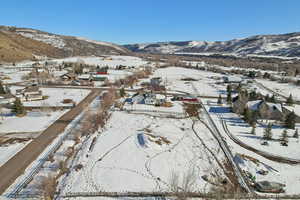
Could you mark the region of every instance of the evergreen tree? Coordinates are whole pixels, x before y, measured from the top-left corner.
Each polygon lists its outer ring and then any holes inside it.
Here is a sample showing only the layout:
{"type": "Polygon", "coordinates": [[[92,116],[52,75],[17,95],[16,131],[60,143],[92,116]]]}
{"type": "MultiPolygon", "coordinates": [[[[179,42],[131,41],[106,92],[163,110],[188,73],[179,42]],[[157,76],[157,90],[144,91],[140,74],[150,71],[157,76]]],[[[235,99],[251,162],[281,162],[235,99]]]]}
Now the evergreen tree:
{"type": "Polygon", "coordinates": [[[231,93],[233,92],[229,91],[227,94],[227,103],[231,103],[232,101],[232,97],[231,93]]]}
{"type": "Polygon", "coordinates": [[[17,98],[16,99],[12,107],[12,112],[16,114],[17,115],[22,115],[26,113],[21,101],[19,100],[21,99],[17,98]]]}
{"type": "Polygon", "coordinates": [[[252,135],[256,135],[256,127],[254,126],[252,126],[251,133],[252,135]]]}
{"type": "Polygon", "coordinates": [[[295,71],[295,77],[299,74],[299,70],[297,68],[295,71]]]}
{"type": "Polygon", "coordinates": [[[270,99],[270,102],[275,103],[276,103],[276,99],[274,93],[270,99]]]}
{"type": "Polygon", "coordinates": [[[288,142],[288,136],[286,128],[282,133],[281,138],[281,144],[285,146],[287,146],[288,142]]]}
{"type": "Polygon", "coordinates": [[[270,122],[264,130],[263,137],[263,139],[267,140],[271,140],[272,138],[272,125],[270,122]]]}
{"type": "Polygon", "coordinates": [[[270,97],[268,93],[265,97],[265,101],[268,102],[270,102],[270,97]]]}
{"type": "Polygon", "coordinates": [[[217,102],[219,105],[222,104],[222,98],[220,94],[219,95],[217,102]]]}
{"type": "Polygon", "coordinates": [[[294,103],[294,101],[291,93],[290,95],[287,99],[286,103],[288,104],[286,105],[292,106],[294,103]]]}
{"type": "Polygon", "coordinates": [[[241,83],[239,83],[236,89],[237,92],[241,92],[242,88],[242,87],[241,83]]]}
{"type": "Polygon", "coordinates": [[[295,138],[299,138],[298,131],[298,129],[296,129],[294,134],[293,137],[295,138]]]}
{"type": "Polygon", "coordinates": [[[296,117],[295,113],[293,112],[290,113],[286,116],[285,123],[286,128],[293,129],[295,129],[296,117]]]}
{"type": "Polygon", "coordinates": [[[229,84],[228,84],[226,89],[227,91],[227,93],[231,93],[232,91],[232,86],[229,84]]]}
{"type": "Polygon", "coordinates": [[[259,116],[259,112],[256,110],[251,113],[250,123],[252,126],[256,124],[257,121],[259,116]]]}
{"type": "Polygon", "coordinates": [[[244,120],[249,123],[250,123],[251,119],[252,115],[251,117],[252,114],[249,108],[247,106],[244,111],[244,120]]]}
{"type": "Polygon", "coordinates": [[[257,100],[257,95],[256,91],[251,91],[249,95],[249,99],[250,101],[255,100],[257,100]]]}
{"type": "Polygon", "coordinates": [[[271,75],[269,73],[265,72],[263,76],[264,79],[269,79],[271,75]]]}
{"type": "Polygon", "coordinates": [[[6,92],[2,84],[2,81],[0,81],[0,94],[6,94],[6,92]]]}
{"type": "Polygon", "coordinates": [[[121,97],[124,97],[125,95],[125,89],[122,87],[119,92],[121,97]]]}

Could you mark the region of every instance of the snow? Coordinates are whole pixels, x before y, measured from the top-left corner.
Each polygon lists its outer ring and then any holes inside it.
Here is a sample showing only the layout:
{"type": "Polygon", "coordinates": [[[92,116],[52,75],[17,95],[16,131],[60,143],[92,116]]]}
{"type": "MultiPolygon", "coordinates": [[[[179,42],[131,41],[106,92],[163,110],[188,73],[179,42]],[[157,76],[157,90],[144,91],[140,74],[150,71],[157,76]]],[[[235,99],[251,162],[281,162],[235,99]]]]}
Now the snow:
{"type": "MultiPolygon", "coordinates": [[[[63,193],[73,192],[102,191],[122,192],[123,191],[149,191],[169,191],[170,178],[173,172],[178,173],[181,181],[184,174],[193,169],[195,174],[201,175],[208,174],[216,168],[216,163],[209,164],[205,152],[194,135],[191,130],[191,121],[184,119],[180,120],[172,119],[164,119],[140,115],[132,115],[122,112],[113,112],[111,118],[95,144],[93,152],[89,153],[83,153],[78,162],[85,166],[78,172],[73,171],[69,176],[63,193]],[[145,128],[152,131],[149,133],[157,137],[164,137],[172,143],[168,144],[159,145],[151,141],[152,137],[148,136],[145,128]],[[143,132],[146,139],[146,146],[140,146],[137,140],[137,135],[143,132]],[[89,155],[87,158],[85,154],[89,155]]],[[[195,127],[203,136],[203,138],[213,150],[219,148],[213,140],[209,132],[200,124],[195,127]]],[[[208,184],[197,175],[193,189],[194,190],[204,189],[208,184]]],[[[225,156],[219,153],[219,156],[225,156]]]]}
{"type": "Polygon", "coordinates": [[[10,144],[6,146],[0,146],[0,156],[1,154],[0,161],[0,166],[1,166],[5,163],[11,158],[18,152],[26,146],[30,141],[28,141],[26,142],[10,144]]]}
{"type": "Polygon", "coordinates": [[[294,100],[300,100],[300,87],[297,86],[289,83],[279,83],[275,81],[273,81],[262,79],[256,79],[256,81],[262,84],[266,87],[272,89],[272,90],[281,94],[287,97],[291,94],[292,94],[294,100]]]}
{"type": "MultiPolygon", "coordinates": [[[[212,109],[218,106],[212,102],[210,105],[206,105],[209,111],[211,109],[211,115],[222,135],[233,152],[247,155],[258,159],[261,163],[255,166],[254,164],[248,161],[240,163],[240,166],[245,169],[249,169],[248,171],[252,173],[256,178],[256,181],[261,181],[265,180],[278,182],[286,184],[286,194],[298,194],[300,176],[298,172],[300,169],[300,165],[290,165],[269,160],[263,157],[240,146],[232,141],[225,132],[220,121],[220,117],[225,120],[229,130],[232,134],[244,143],[253,147],[259,150],[267,152],[274,155],[278,155],[294,159],[299,159],[300,155],[298,151],[294,150],[299,148],[299,140],[295,138],[289,137],[288,147],[281,146],[279,141],[274,140],[268,141],[269,145],[261,145],[262,138],[264,129],[267,125],[258,124],[256,131],[256,135],[251,135],[250,133],[252,128],[247,124],[237,115],[228,111],[225,106],[218,109],[212,109]],[[261,175],[256,172],[260,169],[268,170],[268,175],[261,175]],[[276,170],[272,170],[273,167],[276,170]]],[[[279,139],[284,129],[275,126],[272,130],[274,139],[279,139]]],[[[288,135],[291,136],[295,132],[292,130],[288,130],[288,135]]],[[[204,102],[208,102],[207,98],[204,102]]],[[[298,123],[297,127],[299,127],[298,123]]]]}
{"type": "MultiPolygon", "coordinates": [[[[84,89],[54,88],[40,88],[41,91],[43,96],[48,96],[48,98],[44,100],[23,102],[23,105],[26,106],[64,106],[73,105],[71,104],[64,104],[61,102],[65,99],[71,99],[76,103],[78,103],[86,97],[90,92],[90,90],[84,89]]],[[[19,89],[23,87],[13,86],[11,87],[11,91],[14,95],[15,94],[16,89],[19,89]]]]}
{"type": "Polygon", "coordinates": [[[292,106],[284,106],[284,108],[285,108],[292,112],[293,110],[294,112],[297,116],[300,116],[300,105],[296,104],[292,106]]]}
{"type": "Polygon", "coordinates": [[[222,76],[219,74],[214,73],[210,72],[184,68],[176,67],[169,67],[165,68],[157,69],[154,73],[152,77],[161,77],[163,81],[161,82],[166,85],[168,90],[177,91],[182,91],[190,93],[194,93],[191,82],[189,81],[183,81],[180,79],[185,78],[192,78],[197,80],[199,81],[193,81],[193,83],[198,89],[199,87],[199,92],[201,96],[218,96],[220,92],[225,95],[226,87],[224,84],[215,84],[215,80],[212,80],[211,77],[214,76],[221,78],[222,76]]]}
{"type": "Polygon", "coordinates": [[[44,33],[40,33],[33,31],[27,32],[27,31],[25,32],[17,32],[21,35],[28,38],[39,41],[49,44],[57,48],[63,49],[65,47],[65,43],[63,39],[56,35],[48,34],[44,33]]]}
{"type": "Polygon", "coordinates": [[[19,133],[30,132],[39,132],[44,130],[50,125],[67,111],[68,110],[65,110],[61,111],[56,111],[47,113],[41,112],[29,112],[23,117],[18,117],[14,116],[10,117],[4,117],[2,121],[1,119],[0,129],[0,133],[14,133],[21,132],[19,133]]]}
{"type": "Polygon", "coordinates": [[[2,83],[17,83],[22,81],[22,76],[28,74],[30,69],[27,70],[29,71],[20,71],[16,69],[2,68],[0,68],[0,72],[1,72],[7,77],[9,77],[9,79],[0,80],[4,82],[2,83]]]}
{"type": "Polygon", "coordinates": [[[106,57],[73,57],[61,59],[59,59],[53,60],[59,63],[66,62],[72,62],[83,61],[84,63],[92,65],[107,66],[111,68],[115,68],[116,66],[121,65],[137,67],[142,66],[147,64],[148,63],[140,58],[131,56],[105,56],[112,59],[111,60],[107,59],[104,58],[106,57]]]}

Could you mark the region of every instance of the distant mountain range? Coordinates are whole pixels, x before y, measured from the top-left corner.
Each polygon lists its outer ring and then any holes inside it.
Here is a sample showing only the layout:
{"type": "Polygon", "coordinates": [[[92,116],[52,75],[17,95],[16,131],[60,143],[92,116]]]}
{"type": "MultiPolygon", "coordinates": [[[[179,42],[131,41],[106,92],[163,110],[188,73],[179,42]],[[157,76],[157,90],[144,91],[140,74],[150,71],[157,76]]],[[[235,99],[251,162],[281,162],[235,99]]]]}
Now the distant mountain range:
{"type": "Polygon", "coordinates": [[[220,54],[240,56],[256,55],[259,56],[271,56],[294,57],[300,57],[300,32],[293,33],[273,35],[259,35],[245,38],[241,39],[235,39],[227,41],[205,42],[207,41],[193,41],[171,42],[146,43],[144,44],[133,44],[125,45],[123,46],[134,52],[156,53],[161,54],[220,54]]]}
{"type": "Polygon", "coordinates": [[[60,35],[49,33],[38,30],[27,28],[20,28],[5,26],[0,26],[0,62],[15,62],[25,60],[29,60],[36,59],[42,57],[46,57],[61,58],[73,56],[89,56],[112,55],[125,55],[131,52],[123,47],[118,45],[106,42],[95,41],[77,37],[60,35]]]}
{"type": "Polygon", "coordinates": [[[28,28],[20,28],[8,26],[0,26],[0,63],[7,62],[16,62],[26,60],[30,60],[39,59],[44,57],[57,58],[61,58],[75,56],[89,56],[112,55],[127,55],[133,52],[138,52],[162,54],[206,54],[204,55],[217,54],[239,56],[270,56],[293,57],[300,57],[300,32],[275,35],[260,35],[239,39],[235,39],[227,41],[208,42],[204,41],[160,42],[156,43],[136,44],[132,44],[120,46],[112,43],[96,41],[78,37],[61,35],[46,32],[28,28]]]}

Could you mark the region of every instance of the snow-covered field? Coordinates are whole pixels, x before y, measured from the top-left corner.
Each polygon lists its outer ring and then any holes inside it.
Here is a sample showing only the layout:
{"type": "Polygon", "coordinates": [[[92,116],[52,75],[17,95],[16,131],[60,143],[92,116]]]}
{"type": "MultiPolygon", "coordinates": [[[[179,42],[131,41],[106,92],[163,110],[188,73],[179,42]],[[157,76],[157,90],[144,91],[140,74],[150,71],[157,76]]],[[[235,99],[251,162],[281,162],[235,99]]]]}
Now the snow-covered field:
{"type": "Polygon", "coordinates": [[[77,62],[77,61],[86,63],[86,64],[103,66],[107,66],[111,68],[114,68],[119,65],[123,65],[127,66],[138,67],[146,64],[148,63],[140,58],[131,56],[107,56],[107,58],[99,57],[72,57],[63,59],[59,59],[53,60],[59,63],[64,62],[77,62]]]}
{"type": "Polygon", "coordinates": [[[4,84],[5,83],[15,83],[22,82],[22,76],[23,76],[29,73],[30,72],[30,68],[28,71],[20,71],[16,69],[10,69],[4,68],[0,68],[0,72],[4,74],[6,78],[7,77],[9,78],[7,79],[2,80],[4,84]]]}
{"type": "MultiPolygon", "coordinates": [[[[193,81],[193,84],[198,88],[200,95],[207,96],[217,96],[220,94],[226,94],[226,86],[222,84],[216,84],[216,80],[210,78],[212,77],[219,78],[223,76],[212,72],[204,71],[175,67],[166,67],[168,68],[157,69],[154,73],[152,77],[160,77],[163,79],[162,84],[166,85],[168,90],[177,91],[182,91],[190,93],[194,93],[192,86],[191,81],[186,81],[180,80],[186,78],[192,78],[198,81],[193,81]]],[[[221,82],[223,81],[218,81],[221,82]]]]}
{"type": "MultiPolygon", "coordinates": [[[[214,159],[209,155],[191,130],[192,121],[187,119],[178,120],[176,119],[165,119],[140,115],[132,115],[122,112],[114,111],[104,131],[99,136],[92,152],[81,152],[81,156],[77,163],[83,164],[83,168],[77,172],[73,170],[66,183],[63,193],[74,192],[101,191],[112,191],[116,192],[127,191],[171,191],[171,178],[174,173],[180,177],[179,185],[182,185],[182,180],[187,174],[191,173],[195,174],[192,189],[194,191],[209,189],[209,184],[205,181],[201,179],[201,175],[208,175],[215,172],[214,170],[220,171],[213,160],[211,164],[208,162],[214,159]],[[141,144],[138,138],[143,136],[145,144],[141,144]],[[161,140],[160,144],[154,142],[161,140]],[[165,141],[161,139],[165,137],[165,141]]],[[[210,148],[218,152],[219,147],[216,144],[211,135],[202,124],[197,124],[196,129],[210,148]]],[[[224,158],[222,153],[217,153],[219,158],[224,158]]]]}
{"type": "Polygon", "coordinates": [[[294,99],[295,100],[300,100],[300,87],[292,84],[286,83],[279,83],[275,81],[266,80],[262,79],[257,79],[257,81],[264,85],[266,87],[272,89],[272,90],[281,94],[287,97],[288,97],[291,93],[294,99]]]}

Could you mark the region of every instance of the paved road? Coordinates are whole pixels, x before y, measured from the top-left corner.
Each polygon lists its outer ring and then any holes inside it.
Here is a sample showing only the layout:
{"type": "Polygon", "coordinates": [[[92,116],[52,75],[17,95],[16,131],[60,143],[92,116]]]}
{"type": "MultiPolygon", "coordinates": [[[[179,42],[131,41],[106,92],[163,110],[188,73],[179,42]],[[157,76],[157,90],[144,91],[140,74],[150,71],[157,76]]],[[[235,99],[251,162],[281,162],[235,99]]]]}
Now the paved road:
{"type": "Polygon", "coordinates": [[[92,89],[89,95],[84,99],[75,107],[61,117],[45,130],[41,134],[13,157],[0,167],[0,194],[2,194],[24,171],[44,150],[48,145],[52,143],[55,138],[61,133],[62,133],[69,123],[85,109],[99,94],[101,90],[99,89],[92,89]]]}

